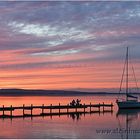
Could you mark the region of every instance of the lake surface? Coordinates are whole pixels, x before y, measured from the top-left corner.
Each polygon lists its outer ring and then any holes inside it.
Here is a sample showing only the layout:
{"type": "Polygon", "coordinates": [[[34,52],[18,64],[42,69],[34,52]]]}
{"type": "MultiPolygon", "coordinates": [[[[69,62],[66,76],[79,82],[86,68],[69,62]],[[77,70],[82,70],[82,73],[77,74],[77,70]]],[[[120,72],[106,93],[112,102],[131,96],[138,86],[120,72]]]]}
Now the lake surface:
{"type": "MultiPolygon", "coordinates": [[[[51,105],[49,104],[58,105],[59,103],[63,104],[67,104],[73,99],[81,99],[82,103],[100,103],[104,102],[105,103],[109,103],[113,102],[114,106],[113,109],[113,113],[108,112],[106,113],[83,114],[70,116],[71,115],[53,116],[52,117],[48,116],[43,117],[23,118],[4,119],[0,119],[0,138],[38,138],[49,139],[54,138],[59,139],[57,138],[73,139],[82,138],[86,139],[93,138],[91,139],[97,138],[95,139],[101,138],[99,139],[108,138],[140,138],[140,110],[118,111],[115,101],[117,97],[116,95],[94,95],[90,96],[69,96],[63,97],[65,96],[55,96],[51,97],[51,96],[22,97],[0,97],[0,106],[4,105],[7,106],[13,105],[14,106],[29,105],[33,104],[34,105],[51,105]]],[[[41,110],[35,110],[34,113],[37,113],[41,110]]],[[[91,110],[97,110],[95,107],[91,110]]],[[[22,112],[13,112],[19,114],[22,112]]]]}

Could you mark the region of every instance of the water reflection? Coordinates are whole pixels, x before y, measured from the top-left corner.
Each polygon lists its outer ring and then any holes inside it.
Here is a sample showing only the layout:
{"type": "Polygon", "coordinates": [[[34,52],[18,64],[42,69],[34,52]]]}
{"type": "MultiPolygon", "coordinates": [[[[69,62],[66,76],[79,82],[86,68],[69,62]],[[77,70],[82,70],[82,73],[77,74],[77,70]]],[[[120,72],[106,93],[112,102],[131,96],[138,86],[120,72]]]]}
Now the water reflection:
{"type": "MultiPolygon", "coordinates": [[[[115,103],[116,95],[96,96],[79,96],[82,102],[87,104],[91,101],[93,104],[105,102],[106,103],[114,102],[113,112],[109,112],[109,110],[103,111],[101,108],[100,113],[97,108],[93,108],[91,111],[87,109],[88,113],[83,113],[83,110],[83,109],[76,110],[82,113],[76,113],[75,109],[73,109],[71,114],[63,114],[68,111],[63,109],[60,115],[44,116],[32,117],[31,121],[31,116],[23,118],[24,117],[18,118],[13,118],[11,122],[11,118],[7,119],[0,119],[0,138],[18,138],[23,139],[21,138],[27,139],[31,138],[40,139],[56,139],[60,138],[71,139],[108,139],[131,138],[140,138],[140,127],[139,123],[140,121],[140,110],[136,109],[137,110],[118,110],[118,109],[115,103]],[[135,132],[126,134],[127,133],[119,133],[119,129],[125,130],[127,127],[132,129],[130,130],[135,130],[135,132]],[[114,133],[113,129],[118,131],[118,133],[114,133]],[[126,124],[128,121],[128,126],[126,124]]],[[[36,105],[42,105],[43,102],[45,105],[56,104],[66,104],[71,101],[74,97],[69,96],[65,97],[27,97],[19,97],[15,98],[11,97],[5,98],[7,97],[0,97],[1,102],[0,106],[4,105],[7,106],[13,105],[14,106],[20,106],[24,104],[29,105],[33,104],[36,105]]],[[[39,110],[32,110],[35,115],[42,112],[39,110]]],[[[13,115],[20,114],[22,115],[22,111],[20,112],[14,112],[13,115]]],[[[31,112],[27,110],[25,113],[30,114],[31,112]]],[[[57,109],[56,112],[51,113],[60,113],[57,109]]],[[[46,110],[44,113],[50,112],[46,110]]],[[[10,112],[6,112],[7,116],[10,112]]],[[[2,115],[2,112],[0,112],[0,115],[2,115]]]]}
{"type": "Polygon", "coordinates": [[[107,114],[111,114],[111,116],[113,112],[112,110],[108,110],[100,111],[96,110],[98,111],[89,111],[83,112],[85,111],[69,112],[61,112],[57,113],[59,112],[54,112],[50,114],[50,113],[39,114],[35,114],[34,116],[34,114],[30,114],[29,112],[29,114],[21,115],[17,115],[13,116],[9,115],[0,115],[0,119],[11,119],[11,120],[13,119],[24,118],[22,119],[27,118],[31,118],[32,121],[33,118],[50,117],[52,119],[54,117],[59,116],[59,117],[63,116],[67,116],[67,118],[71,118],[73,120],[78,120],[76,121],[80,120],[83,116],[90,114],[91,115],[95,115],[95,114],[100,116],[102,113],[102,117],[103,116],[107,114]]]}
{"type": "Polygon", "coordinates": [[[121,138],[129,139],[131,136],[131,138],[135,138],[138,133],[140,133],[140,129],[138,129],[138,125],[139,119],[140,109],[121,109],[117,112],[116,116],[118,120],[119,126],[119,131],[121,135],[121,138]],[[124,122],[125,120],[125,126],[122,126],[120,118],[123,117],[124,120],[125,118],[124,122]]]}
{"type": "Polygon", "coordinates": [[[82,113],[73,113],[69,115],[71,119],[72,118],[73,120],[77,120],[77,121],[81,119],[82,113]]]}
{"type": "Polygon", "coordinates": [[[140,109],[119,109],[116,115],[118,116],[122,115],[126,115],[124,116],[129,115],[131,116],[132,115],[137,115],[137,117],[139,113],[140,115],[140,109]]]}

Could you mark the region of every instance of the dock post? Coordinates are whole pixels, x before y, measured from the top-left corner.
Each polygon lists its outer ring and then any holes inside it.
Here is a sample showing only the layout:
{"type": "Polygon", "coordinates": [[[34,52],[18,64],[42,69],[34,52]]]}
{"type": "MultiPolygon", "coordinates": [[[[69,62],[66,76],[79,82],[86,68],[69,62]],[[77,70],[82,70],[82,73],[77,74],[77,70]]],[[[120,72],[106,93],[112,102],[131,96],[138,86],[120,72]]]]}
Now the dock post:
{"type": "Polygon", "coordinates": [[[90,114],[91,112],[91,101],[90,103],[90,114]]]}
{"type": "Polygon", "coordinates": [[[52,103],[50,106],[50,115],[52,112],[52,103]]]}
{"type": "Polygon", "coordinates": [[[77,106],[76,104],[75,112],[77,113],[77,106]]]}
{"type": "Polygon", "coordinates": [[[42,104],[42,116],[44,113],[44,104],[42,104]]]}
{"type": "Polygon", "coordinates": [[[84,104],[84,114],[85,112],[85,102],[84,104]]]}
{"type": "Polygon", "coordinates": [[[113,103],[111,101],[111,115],[113,115],[113,103]]]}
{"type": "Polygon", "coordinates": [[[33,105],[31,103],[31,117],[33,114],[32,115],[33,112],[33,105]]]}
{"type": "Polygon", "coordinates": [[[60,114],[60,102],[59,104],[59,116],[60,114]]]}
{"type": "Polygon", "coordinates": [[[113,111],[113,103],[111,101],[111,111],[113,111]]]}
{"type": "Polygon", "coordinates": [[[103,103],[103,114],[104,112],[104,101],[103,103]]]}
{"type": "Polygon", "coordinates": [[[52,120],[52,103],[50,106],[50,117],[52,120]]]}
{"type": "Polygon", "coordinates": [[[67,106],[67,114],[69,111],[69,103],[67,106]]]}
{"type": "Polygon", "coordinates": [[[99,114],[100,112],[100,102],[99,104],[99,114]]]}
{"type": "Polygon", "coordinates": [[[24,106],[25,106],[23,103],[23,117],[25,114],[24,106]]]}
{"type": "Polygon", "coordinates": [[[4,115],[4,104],[3,106],[3,117],[4,115]]]}
{"type": "Polygon", "coordinates": [[[10,115],[12,118],[12,106],[11,104],[10,115]]]}

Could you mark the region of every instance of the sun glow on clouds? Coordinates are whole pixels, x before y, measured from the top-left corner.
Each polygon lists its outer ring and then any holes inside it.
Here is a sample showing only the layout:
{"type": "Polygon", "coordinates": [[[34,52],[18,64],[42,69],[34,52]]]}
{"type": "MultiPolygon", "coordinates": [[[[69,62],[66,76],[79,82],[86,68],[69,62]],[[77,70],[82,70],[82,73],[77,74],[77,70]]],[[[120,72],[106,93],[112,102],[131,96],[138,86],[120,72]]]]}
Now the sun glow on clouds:
{"type": "MultiPolygon", "coordinates": [[[[140,73],[140,68],[139,64],[140,56],[139,54],[140,50],[139,44],[140,36],[140,2],[47,2],[42,2],[0,2],[1,9],[0,10],[0,30],[3,34],[0,34],[0,49],[1,53],[0,58],[0,74],[1,72],[0,85],[1,88],[29,88],[40,89],[38,88],[47,89],[79,89],[85,88],[89,89],[104,88],[118,88],[119,86],[120,78],[126,46],[130,46],[132,49],[133,59],[136,60],[136,74],[140,73]]],[[[138,74],[137,78],[139,83],[140,78],[138,74]]]]}

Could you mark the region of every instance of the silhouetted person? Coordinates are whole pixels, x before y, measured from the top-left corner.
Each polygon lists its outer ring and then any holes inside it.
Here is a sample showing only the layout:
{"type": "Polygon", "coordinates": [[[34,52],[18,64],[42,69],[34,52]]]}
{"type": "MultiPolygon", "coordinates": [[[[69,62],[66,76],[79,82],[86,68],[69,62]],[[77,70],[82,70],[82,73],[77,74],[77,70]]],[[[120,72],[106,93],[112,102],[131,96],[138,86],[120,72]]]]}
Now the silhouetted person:
{"type": "Polygon", "coordinates": [[[81,101],[82,100],[77,99],[76,101],[76,105],[79,106],[81,101]]]}
{"type": "Polygon", "coordinates": [[[75,102],[76,103],[74,99],[73,99],[71,103],[70,104],[70,105],[75,106],[75,102]]]}

